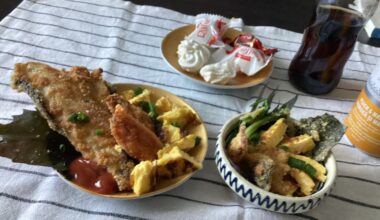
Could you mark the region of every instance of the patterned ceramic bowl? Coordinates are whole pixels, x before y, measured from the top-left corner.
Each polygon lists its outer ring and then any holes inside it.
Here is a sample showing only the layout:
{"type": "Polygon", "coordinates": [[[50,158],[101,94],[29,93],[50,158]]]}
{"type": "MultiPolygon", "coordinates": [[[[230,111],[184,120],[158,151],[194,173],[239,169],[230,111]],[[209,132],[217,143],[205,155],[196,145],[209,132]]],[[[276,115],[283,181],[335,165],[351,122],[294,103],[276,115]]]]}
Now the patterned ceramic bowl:
{"type": "Polygon", "coordinates": [[[276,212],[291,214],[306,212],[318,206],[323,198],[327,196],[331,191],[335,181],[336,175],[336,162],[334,157],[331,153],[325,164],[327,171],[327,179],[325,183],[319,185],[317,192],[309,196],[299,197],[289,197],[280,195],[266,191],[258,187],[243,177],[233,166],[227,157],[225,150],[225,139],[231,128],[239,119],[242,114],[231,119],[224,125],[219,134],[217,144],[215,155],[215,161],[219,172],[226,183],[234,192],[247,201],[255,205],[264,209],[276,212]]]}

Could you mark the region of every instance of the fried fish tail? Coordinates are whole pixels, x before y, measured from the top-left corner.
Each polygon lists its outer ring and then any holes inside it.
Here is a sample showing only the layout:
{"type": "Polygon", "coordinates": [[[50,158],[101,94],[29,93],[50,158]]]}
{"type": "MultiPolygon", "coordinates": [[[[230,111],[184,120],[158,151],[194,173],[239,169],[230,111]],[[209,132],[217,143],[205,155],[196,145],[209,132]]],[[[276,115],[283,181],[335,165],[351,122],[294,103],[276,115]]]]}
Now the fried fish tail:
{"type": "Polygon", "coordinates": [[[54,130],[65,136],[83,157],[105,167],[113,176],[117,183],[120,190],[131,190],[131,185],[129,176],[135,164],[124,152],[115,148],[116,142],[111,133],[109,119],[113,116],[104,101],[110,94],[110,87],[103,81],[101,76],[102,70],[98,69],[91,72],[84,67],[74,67],[68,71],[55,69],[47,65],[34,62],[20,63],[15,65],[11,84],[13,88],[21,92],[26,92],[32,99],[43,116],[48,122],[49,126],[54,130]],[[79,113],[86,116],[87,121],[75,121],[69,119],[75,114],[79,113]],[[101,135],[97,135],[96,131],[101,131],[101,135]]]}

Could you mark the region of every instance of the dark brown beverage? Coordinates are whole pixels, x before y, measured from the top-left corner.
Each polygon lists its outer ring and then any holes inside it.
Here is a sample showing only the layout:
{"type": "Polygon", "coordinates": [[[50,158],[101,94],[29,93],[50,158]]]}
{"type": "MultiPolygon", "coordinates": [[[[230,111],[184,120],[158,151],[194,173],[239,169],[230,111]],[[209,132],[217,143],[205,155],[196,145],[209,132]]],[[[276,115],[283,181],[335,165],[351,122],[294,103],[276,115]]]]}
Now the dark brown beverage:
{"type": "Polygon", "coordinates": [[[340,7],[329,5],[319,5],[313,23],[305,30],[302,44],[292,61],[289,68],[289,79],[292,84],[299,89],[305,92],[313,94],[324,94],[333,90],[338,83],[341,77],[343,68],[354,48],[357,36],[366,21],[358,12],[340,7]]]}

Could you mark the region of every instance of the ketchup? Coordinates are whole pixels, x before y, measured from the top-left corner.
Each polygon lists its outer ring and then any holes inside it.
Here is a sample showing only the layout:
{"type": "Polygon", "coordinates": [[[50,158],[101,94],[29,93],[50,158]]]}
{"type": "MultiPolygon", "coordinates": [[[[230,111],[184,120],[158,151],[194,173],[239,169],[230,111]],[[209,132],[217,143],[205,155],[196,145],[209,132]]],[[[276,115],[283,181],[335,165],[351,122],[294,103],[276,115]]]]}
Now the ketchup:
{"type": "Polygon", "coordinates": [[[111,174],[107,172],[106,167],[100,166],[93,162],[85,159],[83,157],[79,157],[71,162],[69,166],[69,172],[72,181],[78,185],[87,189],[94,192],[101,194],[110,194],[118,192],[118,188],[116,182],[111,174]]]}

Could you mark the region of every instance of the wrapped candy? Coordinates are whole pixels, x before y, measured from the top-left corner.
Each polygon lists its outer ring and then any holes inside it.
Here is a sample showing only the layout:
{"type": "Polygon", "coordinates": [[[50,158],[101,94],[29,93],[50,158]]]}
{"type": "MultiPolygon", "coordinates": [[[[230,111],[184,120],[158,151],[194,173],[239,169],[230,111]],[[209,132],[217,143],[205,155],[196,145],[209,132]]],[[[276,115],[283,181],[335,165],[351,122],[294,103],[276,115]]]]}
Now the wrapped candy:
{"type": "Polygon", "coordinates": [[[263,68],[269,63],[274,53],[276,53],[278,49],[271,48],[267,48],[262,45],[261,41],[252,35],[248,34],[244,34],[237,37],[234,43],[234,47],[232,51],[227,51],[228,57],[232,57],[236,71],[241,72],[249,76],[253,76],[254,75],[263,68]]]}
{"type": "Polygon", "coordinates": [[[228,84],[232,79],[236,77],[237,73],[242,73],[248,76],[252,76],[256,74],[270,62],[273,55],[278,49],[268,48],[264,47],[260,41],[255,36],[248,34],[242,34],[228,44],[222,38],[228,28],[242,28],[243,24],[242,19],[228,19],[221,16],[205,14],[196,15],[195,24],[195,30],[181,41],[177,49],[178,61],[179,65],[185,70],[191,73],[200,74],[206,82],[214,84],[228,84]]]}
{"type": "Polygon", "coordinates": [[[222,42],[221,38],[224,34],[228,28],[230,23],[229,19],[221,16],[204,14],[196,15],[196,22],[195,29],[186,39],[191,39],[196,41],[202,44],[207,45],[213,47],[223,47],[224,43],[222,42]]]}
{"type": "Polygon", "coordinates": [[[241,34],[243,35],[239,35],[235,40],[234,44],[233,44],[235,47],[240,45],[241,46],[245,46],[249,47],[254,48],[264,53],[265,55],[270,56],[271,56],[277,52],[279,51],[275,48],[268,48],[264,47],[259,39],[254,36],[250,34],[241,34]]]}
{"type": "Polygon", "coordinates": [[[248,34],[244,34],[237,37],[234,42],[232,47],[228,45],[224,48],[220,48],[213,53],[210,60],[209,64],[201,68],[200,73],[206,82],[214,83],[210,79],[217,77],[219,80],[215,83],[222,84],[226,84],[233,74],[235,76],[238,71],[249,76],[253,76],[268,64],[272,58],[273,54],[277,52],[277,49],[264,47],[261,42],[257,38],[252,35],[248,34]],[[235,73],[228,72],[228,74],[220,74],[226,72],[220,68],[226,66],[232,67],[235,73]]]}

